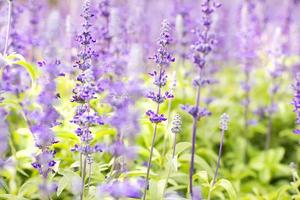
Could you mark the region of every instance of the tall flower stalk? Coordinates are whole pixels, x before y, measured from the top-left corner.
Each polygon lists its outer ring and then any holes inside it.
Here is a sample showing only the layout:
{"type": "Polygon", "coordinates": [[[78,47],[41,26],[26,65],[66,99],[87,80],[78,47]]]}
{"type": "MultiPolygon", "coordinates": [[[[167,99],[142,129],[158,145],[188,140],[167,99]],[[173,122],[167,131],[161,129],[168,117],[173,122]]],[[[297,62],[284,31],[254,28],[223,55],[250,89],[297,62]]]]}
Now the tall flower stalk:
{"type": "Polygon", "coordinates": [[[8,46],[9,42],[8,43],[10,32],[11,21],[12,13],[12,0],[8,0],[8,12],[7,27],[6,29],[5,44],[3,53],[4,57],[7,53],[8,46]]]}
{"type": "MultiPolygon", "coordinates": [[[[168,101],[167,118],[167,129],[169,128],[170,122],[171,113],[172,103],[172,99],[169,99],[168,101]]],[[[171,84],[169,89],[170,93],[174,93],[173,92],[175,89],[177,84],[176,73],[175,71],[173,74],[173,75],[171,84]]],[[[168,140],[168,133],[167,131],[164,135],[164,139],[163,154],[161,155],[165,156],[167,147],[168,145],[167,146],[168,140]]]]}
{"type": "Polygon", "coordinates": [[[221,158],[223,149],[224,139],[224,134],[228,129],[229,116],[225,113],[223,113],[220,118],[220,124],[221,134],[221,138],[219,148],[219,150],[217,164],[216,168],[212,182],[209,192],[208,196],[208,200],[210,200],[212,188],[213,188],[216,182],[218,174],[218,171],[220,167],[221,158]]]}
{"type": "Polygon", "coordinates": [[[265,145],[265,150],[269,149],[273,124],[272,123],[273,114],[275,113],[276,109],[275,98],[279,90],[281,84],[280,82],[280,78],[282,74],[283,70],[282,64],[283,60],[283,50],[282,52],[283,47],[282,43],[280,41],[281,35],[282,37],[281,30],[282,29],[277,29],[274,35],[273,42],[273,46],[270,55],[271,60],[272,68],[269,72],[271,79],[271,85],[269,93],[270,98],[270,102],[268,107],[267,109],[268,119],[268,123],[266,136],[265,145]]]}
{"type": "MultiPolygon", "coordinates": [[[[84,196],[85,181],[87,168],[87,165],[91,166],[92,162],[92,154],[96,152],[102,152],[98,145],[94,146],[91,145],[93,138],[91,127],[97,125],[103,125],[103,122],[99,115],[91,108],[90,101],[96,98],[96,93],[99,92],[99,89],[94,82],[94,77],[92,68],[92,59],[95,54],[92,48],[92,44],[96,42],[95,41],[92,36],[91,29],[92,25],[91,20],[94,16],[90,10],[90,2],[87,0],[85,4],[84,10],[82,15],[81,15],[84,20],[83,26],[84,30],[77,38],[77,40],[80,45],[80,50],[78,54],[78,59],[76,62],[75,67],[79,68],[80,72],[77,78],[77,82],[76,86],[73,90],[73,96],[70,102],[74,102],[78,103],[75,114],[71,122],[77,125],[78,127],[75,132],[78,137],[80,137],[80,144],[76,144],[72,150],[80,153],[80,171],[82,180],[81,184],[80,199],[82,200],[84,196]]],[[[89,171],[88,180],[90,180],[91,171],[90,173],[89,171]]]]}
{"type": "Polygon", "coordinates": [[[200,108],[200,94],[202,86],[209,83],[208,79],[204,78],[205,71],[205,67],[207,62],[207,57],[212,51],[215,40],[213,36],[210,32],[212,23],[212,15],[216,8],[221,6],[215,2],[211,0],[205,0],[202,4],[202,8],[203,20],[202,24],[203,28],[201,32],[198,28],[195,32],[197,37],[195,43],[192,45],[193,55],[192,54],[194,64],[195,64],[198,75],[194,81],[194,85],[196,88],[196,97],[194,106],[189,105],[183,106],[183,109],[187,111],[193,117],[192,136],[192,145],[190,166],[189,175],[189,191],[191,196],[193,196],[193,183],[194,165],[195,151],[196,137],[198,121],[202,118],[211,114],[206,108],[200,108]]]}
{"type": "Polygon", "coordinates": [[[149,92],[146,96],[156,103],[156,111],[148,110],[146,113],[149,117],[150,122],[154,124],[154,128],[151,146],[150,150],[150,154],[147,169],[146,178],[146,182],[144,190],[144,194],[143,199],[146,200],[146,193],[149,186],[149,176],[151,165],[155,140],[156,137],[158,124],[162,122],[167,120],[163,114],[160,114],[160,104],[164,103],[166,99],[174,98],[172,94],[168,92],[163,93],[163,87],[166,86],[167,80],[166,69],[171,63],[175,61],[168,49],[168,47],[172,40],[170,33],[170,26],[167,20],[163,20],[162,24],[160,36],[158,43],[159,46],[156,53],[153,58],[158,67],[159,71],[155,71],[152,73],[150,73],[154,80],[153,84],[157,87],[158,91],[157,93],[153,92],[149,92]]]}
{"type": "Polygon", "coordinates": [[[251,76],[253,69],[254,65],[254,61],[256,50],[255,52],[256,38],[257,38],[256,33],[256,18],[254,13],[255,5],[253,1],[249,0],[244,3],[241,9],[241,35],[242,61],[244,76],[244,80],[241,85],[244,92],[244,98],[242,103],[244,107],[244,135],[246,135],[248,131],[250,119],[250,103],[251,99],[250,95],[251,91],[251,76]]]}
{"type": "Polygon", "coordinates": [[[49,174],[53,172],[53,168],[56,164],[56,161],[54,160],[56,152],[53,148],[53,144],[58,142],[52,129],[54,126],[59,125],[57,121],[59,117],[59,113],[55,110],[54,105],[57,97],[56,89],[56,85],[53,80],[59,75],[58,68],[60,64],[59,60],[54,63],[48,64],[44,61],[39,63],[40,68],[41,67],[44,73],[42,77],[43,83],[40,85],[43,85],[42,90],[37,99],[38,103],[42,106],[42,110],[34,109],[27,109],[27,103],[26,106],[22,103],[21,104],[24,109],[27,119],[28,125],[32,133],[35,140],[35,144],[39,151],[35,156],[35,160],[31,165],[36,169],[37,169],[42,178],[42,183],[39,187],[41,194],[41,199],[50,199],[52,193],[56,191],[57,185],[54,183],[48,183],[49,174]]]}
{"type": "MultiPolygon", "coordinates": [[[[7,54],[15,52],[24,56],[26,52],[25,53],[25,48],[24,43],[25,45],[24,36],[18,32],[21,30],[17,28],[17,24],[20,19],[20,15],[23,11],[23,7],[15,1],[11,0],[9,3],[10,21],[9,24],[10,27],[8,31],[8,36],[6,35],[7,46],[5,46],[5,50],[4,54],[7,54]]],[[[18,65],[11,65],[13,66],[4,65],[1,70],[2,70],[1,83],[1,89],[12,93],[19,97],[20,94],[29,88],[30,82],[29,78],[26,72],[23,68],[18,65]]]]}
{"type": "Polygon", "coordinates": [[[299,130],[300,122],[300,72],[298,72],[295,78],[295,81],[293,85],[292,85],[294,92],[294,97],[292,103],[292,104],[294,107],[294,111],[296,114],[297,119],[296,121],[296,125],[298,126],[294,131],[294,133],[300,135],[300,128],[299,130]]]}
{"type": "Polygon", "coordinates": [[[176,144],[177,134],[179,134],[181,132],[182,120],[180,115],[178,114],[176,114],[173,119],[172,122],[171,132],[173,135],[173,142],[172,155],[170,165],[169,167],[167,176],[166,181],[165,188],[164,188],[165,190],[168,184],[168,181],[170,176],[172,164],[175,158],[176,148],[176,144]]]}

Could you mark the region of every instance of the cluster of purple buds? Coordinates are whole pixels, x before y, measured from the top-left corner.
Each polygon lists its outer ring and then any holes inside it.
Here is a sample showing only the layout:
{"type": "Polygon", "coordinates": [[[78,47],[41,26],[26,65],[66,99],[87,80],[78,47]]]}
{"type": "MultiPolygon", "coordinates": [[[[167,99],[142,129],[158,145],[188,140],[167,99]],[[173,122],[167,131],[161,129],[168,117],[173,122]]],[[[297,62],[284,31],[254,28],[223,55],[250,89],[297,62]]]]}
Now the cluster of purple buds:
{"type": "Polygon", "coordinates": [[[16,52],[20,54],[25,55],[24,52],[25,54],[26,49],[24,44],[26,44],[24,36],[19,31],[17,24],[18,23],[20,18],[20,14],[24,12],[24,10],[21,5],[18,4],[17,1],[13,1],[12,4],[12,8],[11,25],[11,29],[10,36],[11,40],[9,46],[9,53],[14,52],[16,52]]]}
{"type": "MultiPolygon", "coordinates": [[[[296,76],[295,83],[293,85],[294,93],[294,97],[292,103],[294,106],[294,112],[296,113],[297,117],[296,123],[299,127],[300,123],[300,74],[299,72],[296,76]]],[[[298,128],[293,132],[296,134],[300,134],[300,129],[298,128]]]]}
{"type": "Polygon", "coordinates": [[[56,163],[54,160],[54,156],[55,158],[56,151],[55,151],[46,150],[41,153],[35,156],[36,161],[32,163],[32,166],[36,169],[38,170],[39,174],[43,176],[45,178],[47,178],[49,173],[50,173],[54,170],[52,169],[55,165],[56,163]]]}
{"type": "Polygon", "coordinates": [[[202,9],[203,17],[202,21],[203,29],[198,29],[194,30],[194,32],[196,36],[196,40],[192,46],[191,47],[191,48],[193,52],[193,56],[192,54],[194,64],[198,67],[198,68],[203,69],[206,63],[206,57],[213,49],[213,47],[216,42],[214,35],[210,34],[209,35],[210,28],[211,30],[212,19],[212,15],[216,8],[218,8],[222,5],[214,2],[213,2],[211,6],[211,1],[209,0],[205,0],[202,5],[202,9]]]}
{"type": "Polygon", "coordinates": [[[54,133],[51,129],[51,128],[44,125],[35,125],[31,127],[31,132],[32,130],[35,139],[35,143],[38,148],[43,149],[41,150],[48,149],[52,145],[58,142],[55,137],[54,133]]]}
{"type": "MultiPolygon", "coordinates": [[[[161,34],[160,32],[160,37],[157,43],[159,47],[153,58],[155,62],[159,67],[159,71],[155,71],[149,74],[154,79],[153,84],[158,87],[158,93],[152,92],[152,91],[147,94],[146,97],[157,103],[158,105],[163,103],[167,99],[173,98],[174,96],[168,92],[162,93],[161,89],[166,85],[167,80],[167,76],[165,73],[165,68],[169,66],[171,63],[175,61],[175,59],[174,59],[169,51],[168,46],[171,44],[172,40],[170,33],[170,26],[167,20],[164,20],[162,23],[161,34]]],[[[156,113],[152,110],[148,110],[146,113],[152,123],[159,123],[166,120],[166,119],[163,114],[156,113]]]]}
{"type": "MultiPolygon", "coordinates": [[[[210,0],[205,0],[202,4],[202,11],[203,15],[202,24],[203,29],[196,29],[194,32],[196,36],[196,40],[191,47],[192,52],[192,59],[199,73],[197,77],[193,80],[193,85],[199,88],[203,86],[207,85],[211,83],[210,79],[203,79],[205,64],[206,66],[206,57],[212,52],[215,41],[214,35],[210,33],[212,22],[212,15],[216,9],[222,5],[210,0]]],[[[211,113],[205,108],[200,109],[199,106],[185,105],[181,108],[193,116],[194,119],[199,119],[203,117],[211,115],[211,113]]]]}
{"type": "Polygon", "coordinates": [[[77,152],[82,152],[88,155],[90,155],[94,153],[98,153],[97,152],[99,153],[103,151],[103,146],[97,145],[96,145],[93,147],[88,145],[86,146],[81,146],[77,144],[75,144],[73,148],[70,150],[74,152],[76,151],[77,152]]]}
{"type": "Polygon", "coordinates": [[[162,114],[157,114],[151,110],[148,110],[146,113],[147,117],[148,115],[150,120],[152,123],[159,123],[163,121],[165,121],[168,119],[162,114]]]}
{"type": "Polygon", "coordinates": [[[172,122],[171,132],[175,134],[177,134],[181,132],[182,126],[182,120],[180,115],[178,114],[176,114],[173,119],[172,122]]]}
{"type": "Polygon", "coordinates": [[[110,15],[109,8],[110,4],[109,6],[109,0],[102,0],[99,4],[99,9],[101,16],[105,17],[109,17],[110,15]]]}
{"type": "Polygon", "coordinates": [[[164,67],[168,67],[171,63],[175,61],[175,58],[172,57],[172,55],[168,49],[168,46],[171,44],[172,40],[170,33],[171,28],[169,22],[166,20],[165,19],[162,23],[161,31],[159,39],[156,43],[160,46],[159,47],[153,58],[152,58],[158,66],[164,67]]]}
{"type": "MultiPolygon", "coordinates": [[[[36,147],[40,148],[42,152],[35,156],[35,162],[32,163],[32,166],[37,169],[43,178],[47,178],[48,174],[53,171],[53,167],[54,167],[56,163],[54,159],[56,153],[54,150],[50,150],[53,144],[59,143],[58,142],[52,129],[55,126],[59,124],[57,121],[59,117],[59,113],[54,109],[53,104],[57,98],[56,87],[54,79],[59,76],[59,69],[60,61],[57,60],[53,63],[48,64],[44,61],[37,62],[42,71],[44,71],[47,76],[43,76],[43,82],[40,84],[44,84],[41,92],[37,98],[38,103],[42,106],[42,110],[38,110],[30,111],[25,109],[25,113],[28,120],[28,124],[33,135],[35,142],[36,147]]],[[[24,102],[21,106],[25,107],[24,102]]]]}
{"type": "Polygon", "coordinates": [[[206,116],[210,116],[211,114],[212,113],[205,108],[201,108],[189,105],[184,105],[183,104],[182,109],[187,112],[196,119],[199,119],[206,116]]]}
{"type": "MultiPolygon", "coordinates": [[[[110,45],[112,38],[111,34],[110,33],[109,28],[110,14],[111,16],[110,9],[110,1],[108,0],[101,0],[98,5],[97,14],[98,22],[100,25],[100,27],[96,29],[97,33],[97,41],[95,45],[97,50],[96,49],[97,55],[97,61],[101,64],[99,65],[103,65],[103,68],[107,68],[108,67],[106,61],[109,57],[110,52],[110,45]]],[[[104,72],[101,70],[105,70],[107,69],[94,69],[95,71],[96,77],[101,75],[104,72]]]]}
{"type": "Polygon", "coordinates": [[[72,151],[78,151],[84,154],[88,155],[92,152],[96,152],[96,148],[90,147],[90,142],[94,139],[91,130],[90,132],[90,127],[96,125],[102,125],[103,123],[102,119],[98,115],[90,106],[90,101],[96,98],[95,94],[101,90],[96,86],[95,82],[95,78],[93,74],[92,60],[95,56],[95,53],[92,48],[94,43],[96,42],[92,35],[91,30],[92,25],[91,21],[94,16],[91,12],[90,7],[90,3],[91,2],[87,1],[82,15],[81,15],[84,20],[83,26],[84,30],[77,38],[77,40],[80,46],[80,50],[78,54],[78,58],[74,67],[80,68],[80,73],[77,78],[77,82],[76,86],[73,90],[73,96],[70,102],[75,102],[79,104],[76,109],[75,114],[71,122],[79,126],[78,127],[75,132],[77,136],[79,136],[84,145],[80,146],[76,144],[72,151]]]}
{"type": "Polygon", "coordinates": [[[182,4],[184,3],[180,1],[176,1],[175,6],[175,11],[174,15],[176,16],[175,24],[176,34],[176,41],[179,46],[178,54],[179,54],[182,59],[186,59],[190,56],[189,55],[187,50],[189,46],[191,41],[190,42],[191,37],[190,37],[192,22],[190,14],[190,7],[187,7],[189,6],[182,4]]]}
{"type": "Polygon", "coordinates": [[[228,124],[230,119],[228,114],[224,113],[223,113],[220,118],[220,129],[224,131],[227,131],[228,129],[228,124]]]}
{"type": "Polygon", "coordinates": [[[29,23],[30,21],[31,27],[30,36],[28,36],[28,42],[32,47],[33,48],[41,44],[41,39],[38,34],[39,30],[39,25],[40,21],[38,20],[42,17],[40,16],[42,12],[43,6],[39,1],[34,0],[30,0],[28,4],[28,9],[30,12],[30,18],[29,23]]]}

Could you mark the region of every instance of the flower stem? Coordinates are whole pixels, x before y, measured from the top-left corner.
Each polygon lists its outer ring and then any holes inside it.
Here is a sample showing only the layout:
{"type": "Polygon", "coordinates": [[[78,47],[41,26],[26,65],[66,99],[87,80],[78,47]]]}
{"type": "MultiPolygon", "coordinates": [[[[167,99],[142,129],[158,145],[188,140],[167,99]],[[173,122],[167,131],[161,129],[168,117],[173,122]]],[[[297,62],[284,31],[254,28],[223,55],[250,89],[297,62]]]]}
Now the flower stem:
{"type": "MultiPolygon", "coordinates": [[[[169,120],[171,115],[172,99],[169,99],[168,102],[168,109],[167,114],[168,112],[167,117],[168,115],[167,120],[167,130],[168,130],[170,122],[170,120],[169,120]]],[[[164,141],[163,152],[162,156],[164,157],[166,153],[167,146],[168,136],[168,131],[166,131],[164,135],[164,141]]]]}
{"type": "Polygon", "coordinates": [[[82,172],[83,160],[83,154],[81,151],[80,156],[80,170],[79,168],[80,172],[80,176],[82,176],[82,172]]]}
{"type": "MultiPolygon", "coordinates": [[[[194,165],[195,147],[196,139],[196,135],[197,129],[198,119],[197,117],[193,117],[193,121],[192,138],[192,142],[191,159],[190,163],[189,178],[190,192],[191,198],[193,195],[193,183],[194,165]]],[[[197,89],[196,106],[197,109],[199,109],[200,101],[200,84],[197,89]]]]}
{"type": "Polygon", "coordinates": [[[89,168],[88,178],[88,182],[87,195],[89,193],[90,185],[91,178],[92,168],[92,160],[91,155],[87,155],[89,156],[88,162],[89,168]]]}
{"type": "Polygon", "coordinates": [[[221,133],[221,139],[219,148],[218,159],[216,168],[213,179],[211,187],[209,191],[208,198],[208,200],[210,200],[211,192],[214,185],[215,185],[218,174],[218,171],[220,167],[221,155],[222,155],[224,140],[224,130],[222,130],[221,133]]]}
{"type": "MultiPolygon", "coordinates": [[[[176,136],[178,135],[174,134],[173,150],[172,155],[172,161],[173,161],[175,157],[176,145],[176,136]]],[[[170,177],[171,167],[172,165],[171,164],[169,165],[168,174],[166,180],[166,182],[164,190],[165,191],[167,187],[169,178],[170,177]]]]}
{"type": "Polygon", "coordinates": [[[172,156],[172,160],[175,156],[176,146],[176,138],[177,134],[174,134],[173,148],[172,156]]]}
{"type": "Polygon", "coordinates": [[[266,136],[265,145],[265,150],[268,150],[270,145],[271,136],[272,126],[272,107],[274,104],[274,94],[272,91],[271,96],[271,104],[268,111],[268,124],[266,136]]]}
{"type": "Polygon", "coordinates": [[[248,162],[247,161],[247,155],[248,145],[247,136],[249,125],[249,114],[250,110],[249,106],[250,102],[250,90],[249,86],[250,82],[250,73],[249,71],[245,71],[245,77],[246,75],[245,81],[246,87],[245,96],[244,113],[244,131],[243,136],[245,140],[244,152],[243,153],[243,158],[242,158],[244,163],[248,162]]]}
{"type": "Polygon", "coordinates": [[[86,167],[87,159],[85,155],[84,158],[82,172],[82,178],[81,187],[81,191],[80,200],[83,200],[84,195],[85,181],[86,171],[86,167]]]}
{"type": "MultiPolygon", "coordinates": [[[[153,153],[154,146],[157,130],[158,123],[155,123],[153,134],[152,142],[151,145],[150,154],[148,162],[146,178],[146,181],[144,191],[143,200],[147,199],[146,198],[147,188],[148,190],[149,184],[149,177],[151,165],[153,153]]],[[[161,104],[157,103],[156,114],[159,114],[160,105],[161,104]]],[[[159,80],[160,78],[161,80],[162,70],[162,66],[160,66],[159,80]]],[[[160,96],[161,92],[161,86],[159,86],[158,91],[158,96],[160,96]]]]}
{"type": "Polygon", "coordinates": [[[150,151],[150,155],[147,168],[146,182],[144,190],[144,193],[143,200],[147,199],[146,198],[146,193],[149,186],[149,176],[151,165],[153,153],[154,144],[156,136],[157,130],[157,124],[158,126],[157,122],[154,127],[153,137],[152,139],[152,143],[150,151]]]}
{"type": "Polygon", "coordinates": [[[12,0],[8,0],[8,16],[7,27],[6,31],[5,44],[3,54],[4,57],[7,53],[8,45],[9,36],[10,32],[11,19],[12,13],[12,0]]]}

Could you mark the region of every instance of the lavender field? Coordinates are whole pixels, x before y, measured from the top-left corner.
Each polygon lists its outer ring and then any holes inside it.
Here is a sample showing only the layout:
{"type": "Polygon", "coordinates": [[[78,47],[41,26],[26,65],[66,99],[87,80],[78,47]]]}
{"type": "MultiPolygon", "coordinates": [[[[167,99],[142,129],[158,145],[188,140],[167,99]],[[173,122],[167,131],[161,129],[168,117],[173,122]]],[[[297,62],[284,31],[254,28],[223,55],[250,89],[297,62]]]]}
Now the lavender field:
{"type": "Polygon", "coordinates": [[[70,0],[0,0],[0,200],[128,200],[132,199],[153,200],[300,200],[300,20],[300,0],[70,0]]]}

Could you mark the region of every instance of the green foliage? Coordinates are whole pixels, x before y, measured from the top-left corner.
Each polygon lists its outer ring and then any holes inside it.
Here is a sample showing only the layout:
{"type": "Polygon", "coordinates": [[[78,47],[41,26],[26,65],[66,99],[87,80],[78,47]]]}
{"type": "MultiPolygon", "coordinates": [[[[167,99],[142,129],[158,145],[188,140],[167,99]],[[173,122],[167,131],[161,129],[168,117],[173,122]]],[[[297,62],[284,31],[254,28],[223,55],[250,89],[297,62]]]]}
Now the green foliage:
{"type": "MultiPolygon", "coordinates": [[[[300,199],[299,185],[300,181],[291,171],[289,163],[294,162],[299,166],[300,150],[298,144],[299,138],[292,133],[295,118],[290,104],[292,91],[287,89],[291,83],[289,76],[284,76],[279,94],[276,100],[278,104],[278,111],[273,118],[272,141],[270,150],[264,151],[264,140],[267,123],[265,119],[259,119],[251,113],[251,118],[256,119],[259,123],[250,127],[249,131],[245,133],[243,127],[243,107],[240,102],[243,94],[239,84],[243,77],[238,75],[239,69],[229,66],[216,75],[220,82],[209,89],[204,87],[201,95],[204,97],[209,95],[216,99],[208,107],[212,114],[209,118],[202,119],[199,123],[196,147],[194,183],[201,188],[203,198],[206,199],[210,190],[212,200],[239,199],[247,200],[300,199]],[[219,174],[216,182],[212,187],[212,181],[216,165],[220,137],[219,130],[219,117],[225,110],[230,116],[229,130],[225,135],[225,141],[219,174]]],[[[0,105],[9,111],[8,121],[10,125],[10,141],[7,156],[13,164],[0,171],[1,178],[0,199],[39,199],[38,185],[41,181],[39,175],[31,166],[32,155],[36,150],[32,136],[28,128],[20,102],[27,96],[37,96],[39,92],[37,81],[40,73],[37,67],[28,63],[18,54],[7,56],[7,63],[24,67],[32,79],[32,87],[29,92],[18,97],[6,94],[5,99],[0,105]]],[[[165,124],[159,125],[150,174],[150,185],[148,198],[152,200],[164,199],[164,195],[175,191],[185,199],[189,199],[188,192],[189,187],[188,180],[191,144],[191,132],[192,118],[180,109],[181,104],[194,103],[194,90],[191,86],[192,75],[186,78],[182,66],[178,71],[178,86],[175,91],[175,98],[172,102],[171,116],[176,113],[180,113],[183,121],[182,131],[178,135],[175,156],[172,160],[172,140],[168,139],[166,155],[163,155],[164,135],[171,134],[165,124]]],[[[55,79],[58,85],[57,89],[61,96],[59,103],[55,107],[62,116],[62,125],[53,128],[59,141],[55,146],[57,153],[56,159],[59,164],[53,175],[50,179],[58,183],[58,189],[53,199],[72,199],[72,189],[74,180],[80,178],[78,173],[79,163],[79,155],[70,152],[70,148],[79,140],[73,133],[75,128],[69,122],[74,112],[74,105],[69,101],[74,84],[73,77],[66,76],[55,79]]],[[[144,177],[146,173],[146,168],[144,164],[149,156],[153,127],[142,113],[140,122],[141,131],[135,143],[139,150],[137,159],[132,163],[128,163],[129,171],[121,174],[120,179],[131,177],[144,177]]],[[[94,161],[91,180],[91,185],[87,199],[97,199],[95,196],[96,186],[104,182],[110,173],[113,160],[110,155],[104,153],[96,156],[94,161]]],[[[264,67],[255,72],[255,82],[254,89],[251,95],[251,109],[253,110],[260,105],[268,102],[268,95],[266,91],[269,86],[268,76],[264,67]]],[[[95,142],[111,142],[115,135],[115,130],[110,126],[94,127],[95,142]]],[[[99,113],[107,113],[111,110],[107,105],[97,102],[93,102],[93,106],[99,113]]],[[[150,102],[142,99],[137,105],[143,113],[149,108],[150,102]]],[[[163,105],[161,109],[162,113],[167,113],[167,106],[163,105]]]]}

